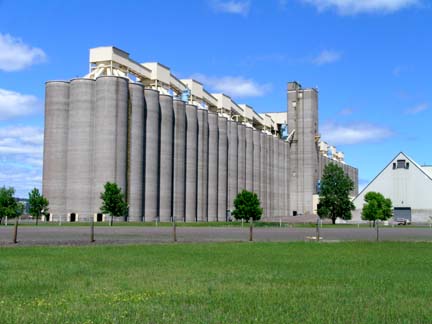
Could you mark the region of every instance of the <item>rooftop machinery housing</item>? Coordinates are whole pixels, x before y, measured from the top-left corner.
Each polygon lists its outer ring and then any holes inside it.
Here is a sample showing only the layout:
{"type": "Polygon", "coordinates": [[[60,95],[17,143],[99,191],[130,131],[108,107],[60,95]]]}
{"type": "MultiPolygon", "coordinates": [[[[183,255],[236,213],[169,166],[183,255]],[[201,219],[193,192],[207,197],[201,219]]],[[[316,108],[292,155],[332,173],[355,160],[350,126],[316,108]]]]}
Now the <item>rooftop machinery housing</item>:
{"type": "Polygon", "coordinates": [[[46,83],[44,153],[43,176],[43,193],[50,201],[51,220],[102,220],[100,194],[106,181],[116,182],[126,195],[129,206],[128,221],[169,221],[174,218],[179,221],[225,221],[229,210],[233,210],[233,199],[242,188],[258,193],[264,210],[264,218],[268,220],[293,215],[314,213],[323,166],[331,161],[340,164],[357,185],[358,170],[345,164],[340,153],[331,155],[318,134],[318,92],[314,89],[303,89],[296,81],[288,84],[288,113],[270,114],[257,114],[251,106],[238,104],[225,94],[211,94],[205,90],[202,84],[194,80],[178,80],[167,67],[157,63],[140,64],[130,59],[128,53],[114,47],[98,47],[90,50],[90,72],[85,77],[64,81],[51,81],[46,83]]]}

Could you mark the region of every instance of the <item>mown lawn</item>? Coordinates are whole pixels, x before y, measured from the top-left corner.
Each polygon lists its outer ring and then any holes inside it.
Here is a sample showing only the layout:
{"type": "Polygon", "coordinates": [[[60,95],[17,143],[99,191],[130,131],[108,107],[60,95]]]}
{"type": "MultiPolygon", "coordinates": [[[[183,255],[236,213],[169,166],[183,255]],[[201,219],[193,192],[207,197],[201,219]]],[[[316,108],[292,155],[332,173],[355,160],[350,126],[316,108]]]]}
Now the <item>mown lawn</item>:
{"type": "Polygon", "coordinates": [[[417,323],[432,323],[432,243],[363,243],[325,244],[311,243],[248,243],[180,244],[124,246],[52,247],[34,247],[0,248],[0,323],[417,323]]]}

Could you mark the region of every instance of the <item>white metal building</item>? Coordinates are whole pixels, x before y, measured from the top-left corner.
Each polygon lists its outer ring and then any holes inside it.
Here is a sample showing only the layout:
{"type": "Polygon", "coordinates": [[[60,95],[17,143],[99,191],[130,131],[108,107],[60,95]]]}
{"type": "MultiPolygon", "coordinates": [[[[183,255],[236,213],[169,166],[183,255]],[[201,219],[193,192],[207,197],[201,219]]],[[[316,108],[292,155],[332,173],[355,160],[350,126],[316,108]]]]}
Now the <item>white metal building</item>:
{"type": "Polygon", "coordinates": [[[364,203],[364,196],[371,191],[379,192],[387,198],[391,198],[394,209],[394,218],[405,218],[410,220],[415,223],[423,223],[432,221],[432,167],[419,165],[405,154],[401,152],[364,188],[353,201],[356,209],[353,213],[353,221],[361,221],[361,213],[364,203]]]}

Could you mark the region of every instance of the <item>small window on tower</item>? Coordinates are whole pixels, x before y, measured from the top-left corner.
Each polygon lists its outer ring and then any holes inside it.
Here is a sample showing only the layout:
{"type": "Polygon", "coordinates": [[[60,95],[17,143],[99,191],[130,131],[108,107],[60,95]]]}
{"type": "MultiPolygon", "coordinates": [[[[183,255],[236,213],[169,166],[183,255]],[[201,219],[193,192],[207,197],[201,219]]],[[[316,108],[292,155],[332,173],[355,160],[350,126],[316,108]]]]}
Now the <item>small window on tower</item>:
{"type": "Polygon", "coordinates": [[[401,168],[405,169],[406,167],[406,160],[397,160],[397,167],[398,169],[401,168]]]}

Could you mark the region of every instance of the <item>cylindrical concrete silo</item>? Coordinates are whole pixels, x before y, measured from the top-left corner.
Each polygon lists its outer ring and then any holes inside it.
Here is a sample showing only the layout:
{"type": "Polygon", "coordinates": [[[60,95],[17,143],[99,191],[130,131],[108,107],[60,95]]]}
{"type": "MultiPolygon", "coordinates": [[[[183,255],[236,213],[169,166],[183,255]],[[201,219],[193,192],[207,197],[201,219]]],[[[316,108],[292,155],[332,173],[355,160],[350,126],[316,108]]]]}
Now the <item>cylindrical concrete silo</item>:
{"type": "Polygon", "coordinates": [[[279,201],[280,199],[279,208],[279,216],[286,216],[286,209],[285,192],[284,188],[285,182],[284,163],[285,153],[284,148],[285,148],[283,140],[278,140],[279,152],[279,176],[278,174],[279,181],[279,201]]]}
{"type": "Polygon", "coordinates": [[[263,217],[267,217],[267,183],[266,185],[267,177],[266,169],[267,167],[267,159],[268,155],[267,142],[267,136],[264,132],[260,132],[260,196],[261,207],[265,210],[263,210],[263,217]]]}
{"type": "Polygon", "coordinates": [[[251,191],[253,190],[253,129],[249,127],[246,127],[246,135],[245,133],[246,139],[246,190],[251,191]]]}
{"type": "Polygon", "coordinates": [[[113,76],[103,76],[96,79],[95,98],[94,127],[93,169],[92,198],[93,202],[92,213],[99,213],[102,202],[100,198],[100,193],[104,191],[104,186],[106,182],[114,182],[119,186],[124,194],[126,194],[126,181],[127,177],[126,164],[127,160],[128,102],[128,80],[124,78],[113,76]]]}
{"type": "Polygon", "coordinates": [[[145,89],[144,93],[146,104],[145,151],[144,182],[144,221],[153,221],[158,219],[159,191],[159,163],[160,127],[160,115],[159,92],[151,89],[145,89]]]}
{"type": "Polygon", "coordinates": [[[253,134],[253,187],[252,189],[258,196],[260,199],[260,131],[254,129],[253,134]]]}
{"type": "Polygon", "coordinates": [[[185,186],[186,178],[185,180],[186,157],[186,120],[185,103],[180,100],[174,100],[173,107],[174,105],[174,177],[173,186],[174,184],[173,197],[173,215],[176,221],[185,221],[185,186]]]}
{"type": "Polygon", "coordinates": [[[273,188],[272,190],[273,184],[273,171],[274,167],[273,160],[273,153],[274,149],[273,144],[273,136],[271,135],[267,135],[268,156],[267,159],[267,183],[266,181],[267,187],[267,217],[273,217],[274,213],[273,212],[273,188]]]}
{"type": "Polygon", "coordinates": [[[70,90],[70,86],[69,82],[54,81],[46,83],[45,104],[44,150],[43,155],[43,174],[42,193],[50,202],[49,211],[52,215],[52,220],[59,220],[61,216],[65,221],[66,209],[66,180],[68,136],[69,95],[70,90]]]}
{"type": "Polygon", "coordinates": [[[289,172],[288,171],[289,160],[288,155],[288,149],[289,151],[288,143],[284,141],[283,145],[284,149],[284,158],[282,168],[283,166],[283,174],[284,178],[283,187],[284,210],[283,211],[282,216],[289,216],[289,212],[288,203],[289,203],[288,196],[289,192],[288,181],[289,172]]]}
{"type": "Polygon", "coordinates": [[[171,96],[165,95],[160,95],[159,99],[160,105],[161,120],[160,139],[160,165],[159,178],[160,182],[159,187],[159,213],[160,221],[167,222],[171,221],[173,200],[173,163],[174,131],[174,122],[173,99],[171,96]]]}
{"type": "Polygon", "coordinates": [[[208,202],[207,197],[208,185],[208,111],[203,109],[198,109],[198,175],[197,198],[197,220],[200,222],[207,221],[208,211],[208,202]]]}
{"type": "Polygon", "coordinates": [[[244,189],[246,189],[246,134],[246,128],[244,124],[238,124],[238,190],[239,192],[244,189]]]}
{"type": "Polygon", "coordinates": [[[198,130],[197,111],[197,107],[192,105],[187,104],[185,108],[186,110],[186,188],[185,211],[186,221],[191,222],[197,222],[197,162],[198,140],[198,130]]]}
{"type": "Polygon", "coordinates": [[[226,221],[227,199],[227,183],[228,161],[228,150],[227,127],[227,120],[225,117],[219,116],[218,125],[219,132],[218,133],[218,146],[219,150],[218,155],[218,217],[218,221],[226,221]]]}
{"type": "Polygon", "coordinates": [[[208,140],[209,146],[208,154],[209,158],[208,163],[208,221],[217,221],[218,209],[218,143],[218,115],[209,111],[208,116],[209,136],[208,140]]]}
{"type": "Polygon", "coordinates": [[[128,188],[128,198],[129,210],[128,221],[143,221],[143,196],[144,192],[143,188],[144,182],[144,171],[145,119],[145,110],[144,89],[143,85],[136,83],[129,83],[129,143],[128,188]]]}
{"type": "Polygon", "coordinates": [[[234,200],[238,192],[238,126],[237,122],[233,121],[229,121],[228,124],[228,185],[228,209],[233,210],[234,208],[234,200]]]}
{"type": "Polygon", "coordinates": [[[278,139],[274,137],[272,137],[272,143],[273,149],[272,153],[273,167],[272,172],[273,170],[272,181],[272,217],[278,217],[279,215],[279,176],[278,171],[279,167],[279,154],[278,139]]]}
{"type": "Polygon", "coordinates": [[[69,108],[67,158],[66,203],[68,214],[75,214],[75,219],[83,221],[88,219],[93,216],[92,213],[93,156],[93,139],[95,88],[95,80],[80,78],[71,80],[70,85],[70,101],[69,108]]]}

